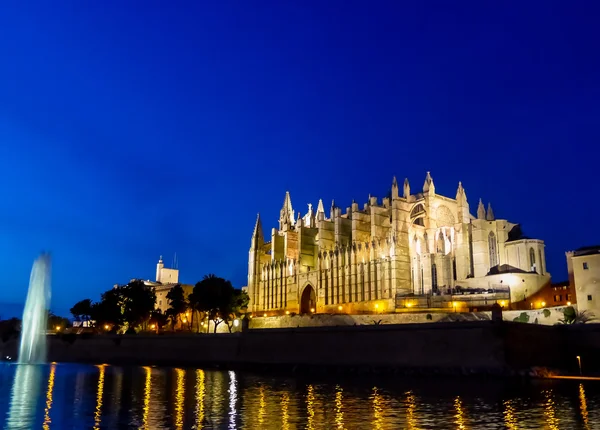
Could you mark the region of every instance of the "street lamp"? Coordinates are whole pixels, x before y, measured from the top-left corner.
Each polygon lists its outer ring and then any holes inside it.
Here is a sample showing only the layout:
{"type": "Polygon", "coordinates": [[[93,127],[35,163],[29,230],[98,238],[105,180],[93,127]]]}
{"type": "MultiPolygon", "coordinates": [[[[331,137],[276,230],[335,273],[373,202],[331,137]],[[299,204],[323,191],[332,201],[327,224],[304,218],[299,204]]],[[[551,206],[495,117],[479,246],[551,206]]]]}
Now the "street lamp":
{"type": "Polygon", "coordinates": [[[580,376],[582,375],[582,371],[581,360],[580,356],[576,356],[577,360],[578,360],[578,364],[579,368],[580,376]]]}

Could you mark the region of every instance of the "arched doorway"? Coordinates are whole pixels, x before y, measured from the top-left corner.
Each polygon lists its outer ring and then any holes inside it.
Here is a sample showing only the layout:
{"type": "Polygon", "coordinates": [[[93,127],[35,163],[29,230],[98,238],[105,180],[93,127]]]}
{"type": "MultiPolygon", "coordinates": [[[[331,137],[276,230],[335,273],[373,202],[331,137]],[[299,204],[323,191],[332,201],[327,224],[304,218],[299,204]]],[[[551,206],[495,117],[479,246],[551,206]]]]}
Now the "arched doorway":
{"type": "Polygon", "coordinates": [[[310,285],[307,285],[303,291],[301,298],[300,305],[300,314],[310,313],[312,308],[316,310],[316,296],[314,288],[310,285]]]}

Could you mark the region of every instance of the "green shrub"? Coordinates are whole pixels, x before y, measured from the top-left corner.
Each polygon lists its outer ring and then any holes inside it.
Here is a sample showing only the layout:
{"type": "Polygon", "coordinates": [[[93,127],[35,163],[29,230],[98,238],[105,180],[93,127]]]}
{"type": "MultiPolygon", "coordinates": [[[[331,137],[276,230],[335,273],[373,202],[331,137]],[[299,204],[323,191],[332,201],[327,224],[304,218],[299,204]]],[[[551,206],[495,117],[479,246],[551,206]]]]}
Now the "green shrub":
{"type": "Polygon", "coordinates": [[[519,317],[514,318],[514,322],[528,323],[530,318],[528,314],[526,312],[522,312],[519,317]]]}
{"type": "Polygon", "coordinates": [[[432,315],[428,313],[426,316],[426,320],[427,320],[431,321],[432,319],[432,315]]]}
{"type": "Polygon", "coordinates": [[[544,317],[546,318],[550,317],[551,313],[551,311],[547,309],[544,309],[543,312],[544,317]]]}

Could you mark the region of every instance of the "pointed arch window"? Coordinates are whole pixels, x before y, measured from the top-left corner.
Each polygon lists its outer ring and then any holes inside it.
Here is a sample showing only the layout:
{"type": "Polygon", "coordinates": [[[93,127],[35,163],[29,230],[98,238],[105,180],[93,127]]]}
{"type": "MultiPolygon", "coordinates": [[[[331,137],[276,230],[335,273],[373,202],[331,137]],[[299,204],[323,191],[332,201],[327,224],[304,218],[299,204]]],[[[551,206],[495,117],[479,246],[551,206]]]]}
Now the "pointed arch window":
{"type": "Polygon", "coordinates": [[[489,255],[490,261],[490,268],[497,266],[498,264],[497,243],[496,238],[493,232],[490,232],[489,236],[488,237],[489,255]]]}
{"type": "Polygon", "coordinates": [[[539,264],[540,274],[543,275],[544,275],[544,271],[542,255],[542,250],[540,249],[538,250],[539,256],[539,264]]]}
{"type": "Polygon", "coordinates": [[[530,263],[531,271],[535,271],[536,269],[536,261],[535,252],[533,248],[534,247],[530,247],[529,253],[530,257],[530,263]]]}
{"type": "Polygon", "coordinates": [[[442,232],[440,232],[438,237],[437,246],[437,253],[444,255],[446,254],[445,245],[445,240],[444,236],[442,232]]]}

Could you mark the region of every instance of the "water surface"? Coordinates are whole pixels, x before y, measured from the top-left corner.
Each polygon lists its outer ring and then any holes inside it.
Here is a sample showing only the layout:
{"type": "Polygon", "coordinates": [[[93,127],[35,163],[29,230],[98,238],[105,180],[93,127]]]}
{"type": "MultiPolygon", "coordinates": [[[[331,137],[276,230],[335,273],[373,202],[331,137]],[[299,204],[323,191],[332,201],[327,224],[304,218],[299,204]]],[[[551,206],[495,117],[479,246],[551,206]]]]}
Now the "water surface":
{"type": "Polygon", "coordinates": [[[528,382],[469,379],[350,378],[346,376],[314,377],[285,377],[234,371],[207,370],[190,368],[97,366],[64,364],[34,365],[2,364],[0,368],[0,421],[5,429],[331,429],[547,429],[600,428],[600,383],[569,381],[544,381],[528,382]]]}

